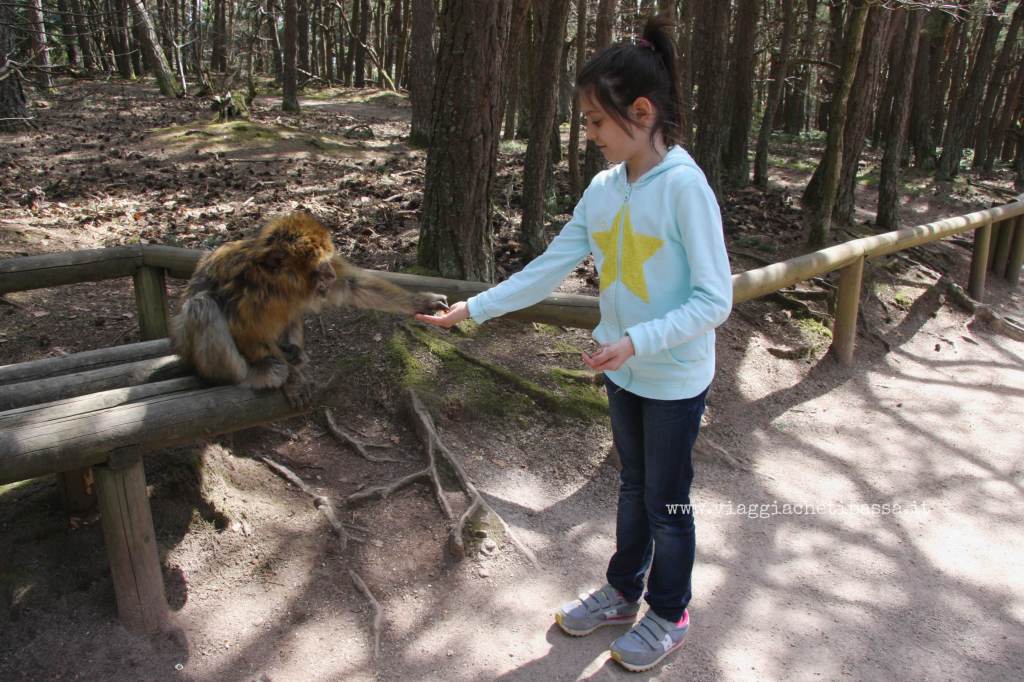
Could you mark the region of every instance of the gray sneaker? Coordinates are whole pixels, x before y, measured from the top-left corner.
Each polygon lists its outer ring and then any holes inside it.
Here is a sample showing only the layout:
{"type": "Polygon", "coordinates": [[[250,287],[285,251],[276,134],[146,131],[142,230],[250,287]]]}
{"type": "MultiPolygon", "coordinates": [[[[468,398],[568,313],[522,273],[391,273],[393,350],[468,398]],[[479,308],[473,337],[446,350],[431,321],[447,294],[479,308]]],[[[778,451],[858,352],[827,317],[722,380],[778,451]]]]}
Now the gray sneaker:
{"type": "Polygon", "coordinates": [[[587,594],[581,594],[578,599],[563,605],[555,615],[555,620],[562,630],[573,636],[584,636],[605,625],[627,624],[633,622],[639,609],[639,602],[627,602],[620,593],[608,584],[587,594]]]}
{"type": "Polygon", "coordinates": [[[629,671],[640,672],[649,670],[682,645],[690,624],[688,611],[684,613],[683,619],[676,624],[658,616],[650,609],[641,620],[627,633],[613,642],[611,649],[611,657],[629,671]]]}

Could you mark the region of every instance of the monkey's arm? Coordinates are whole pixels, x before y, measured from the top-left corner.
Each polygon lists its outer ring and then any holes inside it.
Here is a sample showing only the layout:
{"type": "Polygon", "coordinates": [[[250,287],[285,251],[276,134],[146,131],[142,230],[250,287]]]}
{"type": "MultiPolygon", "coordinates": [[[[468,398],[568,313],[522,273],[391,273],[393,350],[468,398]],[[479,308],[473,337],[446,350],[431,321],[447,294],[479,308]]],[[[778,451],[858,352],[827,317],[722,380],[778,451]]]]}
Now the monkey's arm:
{"type": "Polygon", "coordinates": [[[423,292],[412,292],[397,286],[370,272],[356,268],[339,256],[335,256],[332,264],[338,277],[327,296],[328,303],[332,305],[365,308],[411,315],[415,313],[431,313],[448,308],[445,295],[423,292]]]}

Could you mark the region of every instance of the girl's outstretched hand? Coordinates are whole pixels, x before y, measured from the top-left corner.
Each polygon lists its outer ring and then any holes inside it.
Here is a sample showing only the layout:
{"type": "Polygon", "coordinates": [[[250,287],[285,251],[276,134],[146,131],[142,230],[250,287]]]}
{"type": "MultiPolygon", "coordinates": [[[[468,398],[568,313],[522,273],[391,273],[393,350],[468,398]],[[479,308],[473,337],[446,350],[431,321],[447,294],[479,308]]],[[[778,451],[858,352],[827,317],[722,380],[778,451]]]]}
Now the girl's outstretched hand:
{"type": "Polygon", "coordinates": [[[469,315],[469,310],[465,301],[461,301],[454,304],[446,310],[434,315],[420,314],[415,314],[415,319],[428,324],[445,328],[449,328],[462,321],[468,319],[469,315]]]}
{"type": "Polygon", "coordinates": [[[597,352],[592,355],[582,353],[583,362],[594,371],[613,371],[618,369],[631,357],[636,353],[631,339],[628,335],[623,337],[618,341],[612,344],[602,346],[597,352]]]}

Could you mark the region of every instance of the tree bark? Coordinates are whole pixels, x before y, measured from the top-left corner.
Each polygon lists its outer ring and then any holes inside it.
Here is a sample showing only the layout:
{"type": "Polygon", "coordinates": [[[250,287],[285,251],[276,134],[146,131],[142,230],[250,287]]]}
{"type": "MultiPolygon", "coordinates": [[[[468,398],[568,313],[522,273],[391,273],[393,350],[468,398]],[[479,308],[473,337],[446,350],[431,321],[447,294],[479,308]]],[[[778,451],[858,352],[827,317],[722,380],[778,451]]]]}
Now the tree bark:
{"type": "Polygon", "coordinates": [[[692,142],[693,126],[693,75],[692,60],[693,50],[692,41],[695,4],[691,2],[685,2],[678,19],[677,38],[679,60],[677,65],[679,73],[680,143],[683,147],[689,148],[692,142]]]}
{"type": "Polygon", "coordinates": [[[41,0],[28,0],[26,6],[26,12],[30,25],[30,42],[32,53],[32,62],[40,67],[39,86],[48,90],[53,87],[52,75],[50,71],[51,63],[45,25],[43,19],[41,0]]]}
{"type": "Polygon", "coordinates": [[[510,12],[510,1],[447,0],[440,17],[441,32],[432,108],[433,114],[418,249],[418,263],[444,277],[477,281],[493,281],[494,273],[491,220],[491,198],[494,189],[500,124],[501,85],[510,12]]]}
{"type": "MultiPolygon", "coordinates": [[[[612,39],[612,26],[616,10],[617,0],[599,0],[596,18],[594,54],[598,53],[610,46],[612,39]]],[[[592,179],[605,165],[602,155],[592,141],[588,141],[585,148],[582,186],[588,186],[592,179]]]]}
{"type": "Polygon", "coordinates": [[[791,57],[791,47],[796,28],[794,0],[782,0],[783,26],[779,50],[773,55],[771,69],[769,90],[759,132],[754,167],[754,184],[761,189],[768,189],[768,166],[769,144],[774,118],[782,99],[782,95],[791,57]]]}
{"type": "Polygon", "coordinates": [[[915,11],[909,15],[897,68],[890,69],[890,77],[897,81],[893,93],[893,103],[881,168],[876,225],[891,230],[899,229],[899,193],[900,161],[907,131],[911,108],[910,97],[913,91],[912,80],[914,76],[917,56],[924,38],[922,30],[925,18],[925,12],[915,11]]]}
{"type": "Polygon", "coordinates": [[[284,56],[282,109],[285,111],[299,113],[300,107],[297,96],[297,15],[298,11],[297,0],[284,0],[284,41],[283,48],[284,56]]]}
{"type": "Polygon", "coordinates": [[[737,4],[737,15],[733,40],[730,78],[731,94],[730,101],[731,117],[729,135],[724,155],[724,175],[726,184],[731,187],[744,187],[749,183],[750,165],[748,158],[749,136],[752,123],[754,98],[753,83],[755,72],[755,49],[757,34],[757,24],[761,0],[739,0],[737,4]]]}
{"type": "MultiPolygon", "coordinates": [[[[567,159],[570,192],[574,202],[578,200],[583,190],[580,165],[579,142],[581,123],[580,124],[579,97],[573,97],[571,103],[569,137],[567,159]]],[[[577,0],[577,20],[576,33],[575,74],[578,75],[586,58],[587,28],[587,8],[588,0],[577,0]]]]}
{"type": "Polygon", "coordinates": [[[969,128],[974,124],[980,98],[991,68],[997,41],[1002,29],[1002,19],[1008,0],[993,0],[993,14],[986,16],[979,46],[964,94],[957,98],[959,103],[948,124],[949,134],[944,138],[943,151],[939,159],[936,175],[936,180],[950,180],[958,174],[963,147],[969,128]]]}
{"type": "Polygon", "coordinates": [[[297,14],[296,19],[297,41],[297,67],[303,71],[310,72],[310,19],[309,0],[297,0],[297,14]]]}
{"type": "Polygon", "coordinates": [[[987,90],[979,113],[974,144],[974,154],[973,167],[991,170],[992,166],[989,151],[990,146],[989,142],[996,118],[999,96],[1004,90],[1004,84],[1010,65],[1010,58],[1016,46],[1017,37],[1024,19],[1024,4],[1020,4],[1015,11],[987,90]]]}
{"type": "Polygon", "coordinates": [[[524,256],[528,261],[541,254],[547,245],[544,233],[545,179],[550,153],[550,132],[556,116],[557,91],[566,24],[570,0],[548,0],[540,54],[532,82],[530,133],[524,165],[521,233],[524,256]]]}
{"type": "Polygon", "coordinates": [[[68,65],[72,67],[78,67],[78,52],[75,37],[77,30],[74,23],[74,19],[69,9],[68,0],[57,0],[58,11],[60,19],[62,42],[64,46],[68,65]]]}
{"type": "Polygon", "coordinates": [[[355,0],[361,4],[360,13],[360,22],[358,26],[358,39],[356,43],[355,61],[354,86],[358,88],[363,88],[366,84],[365,78],[366,44],[367,38],[369,34],[369,27],[372,19],[369,0],[355,0]]]}
{"type": "Polygon", "coordinates": [[[436,56],[434,44],[434,29],[436,21],[435,0],[412,0],[412,24],[410,76],[409,89],[412,108],[412,125],[410,139],[411,144],[426,146],[429,142],[431,123],[431,107],[434,85],[434,67],[436,56]]]}
{"type": "Polygon", "coordinates": [[[730,17],[730,3],[717,0],[705,0],[702,12],[703,19],[694,38],[703,53],[698,65],[698,92],[696,116],[696,131],[694,157],[717,196],[722,194],[722,154],[728,128],[724,122],[725,90],[721,84],[726,82],[726,63],[730,17]]]}
{"type": "Polygon", "coordinates": [[[806,12],[805,23],[798,54],[801,63],[792,88],[788,89],[784,114],[784,129],[786,133],[793,134],[800,133],[804,127],[807,93],[809,89],[811,66],[803,61],[811,58],[815,34],[818,0],[806,0],[806,12]]]}
{"type": "Polygon", "coordinates": [[[174,76],[160,43],[147,9],[143,0],[129,0],[137,23],[140,29],[140,43],[147,56],[148,61],[153,65],[156,77],[162,94],[169,97],[175,97],[180,95],[176,85],[174,76]]]}
{"type": "Polygon", "coordinates": [[[13,28],[17,23],[12,5],[0,2],[0,131],[10,131],[26,126],[29,114],[19,72],[9,65],[9,56],[15,52],[15,38],[13,28]]]}
{"type": "Polygon", "coordinates": [[[924,22],[924,33],[918,53],[913,84],[914,90],[911,97],[912,107],[908,135],[914,154],[914,166],[920,169],[932,171],[937,161],[935,137],[933,130],[931,113],[933,109],[932,99],[936,96],[944,41],[950,19],[948,13],[927,13],[924,22]]]}
{"type": "Polygon", "coordinates": [[[863,0],[854,0],[855,4],[844,42],[844,56],[840,78],[830,117],[830,124],[824,157],[821,163],[824,167],[822,200],[818,206],[804,207],[803,212],[804,225],[808,235],[808,245],[812,248],[818,248],[824,245],[830,231],[831,219],[840,177],[846,119],[847,106],[861,52],[862,39],[868,16],[869,4],[863,0]]]}

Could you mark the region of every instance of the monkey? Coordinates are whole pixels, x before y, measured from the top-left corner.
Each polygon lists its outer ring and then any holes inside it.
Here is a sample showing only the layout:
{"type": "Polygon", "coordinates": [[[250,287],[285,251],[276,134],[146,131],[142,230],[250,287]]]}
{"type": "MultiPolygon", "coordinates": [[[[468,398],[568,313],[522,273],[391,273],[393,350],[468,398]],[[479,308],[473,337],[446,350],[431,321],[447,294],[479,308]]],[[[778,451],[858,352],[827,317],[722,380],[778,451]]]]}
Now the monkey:
{"type": "Polygon", "coordinates": [[[255,389],[282,389],[293,408],[306,409],[312,400],[312,391],[300,368],[309,360],[304,350],[303,315],[320,311],[324,304],[339,306],[347,305],[408,314],[448,309],[445,295],[410,292],[354,266],[336,253],[328,229],[309,213],[295,212],[272,219],[253,237],[226,243],[201,258],[188,284],[180,312],[172,319],[170,333],[172,346],[186,364],[202,378],[214,384],[236,384],[255,389]]]}

